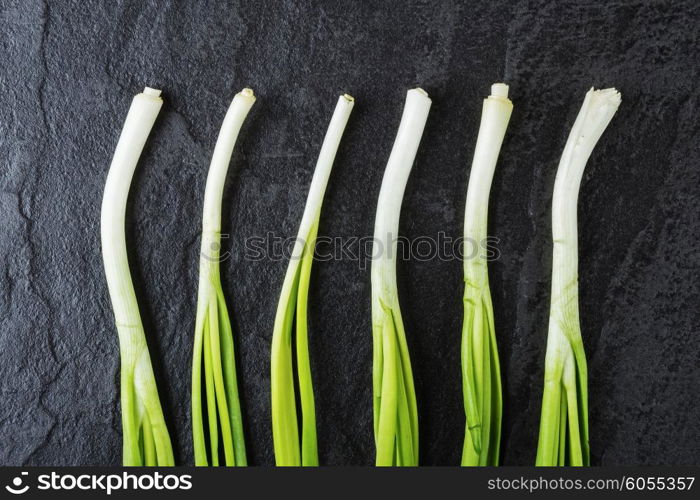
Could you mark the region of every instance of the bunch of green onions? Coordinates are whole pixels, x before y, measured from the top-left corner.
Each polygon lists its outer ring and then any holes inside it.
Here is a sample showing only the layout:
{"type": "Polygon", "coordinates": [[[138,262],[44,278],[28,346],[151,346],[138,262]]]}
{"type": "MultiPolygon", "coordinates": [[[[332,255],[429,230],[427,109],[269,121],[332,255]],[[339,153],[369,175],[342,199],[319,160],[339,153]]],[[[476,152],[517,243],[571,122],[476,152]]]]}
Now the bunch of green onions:
{"type": "Polygon", "coordinates": [[[536,464],[540,466],[574,465],[583,466],[590,464],[588,418],[587,367],[579,320],[578,287],[578,261],[577,204],[579,188],[586,163],[594,148],[616,111],[621,101],[620,93],[612,89],[591,90],[587,93],[564,149],[556,175],[552,206],[553,257],[550,314],[545,365],[545,376],[539,437],[536,464]]]}
{"type": "Polygon", "coordinates": [[[339,98],[320,151],[292,255],[283,284],[274,324],[271,353],[271,408],[275,458],[277,466],[317,466],[318,462],[315,408],[308,344],[307,320],[309,283],[323,198],[337,150],[354,104],[353,98],[346,94],[339,98]],[[297,418],[297,403],[301,411],[301,430],[297,418]],[[296,386],[299,392],[299,401],[297,402],[295,384],[294,365],[296,365],[296,386]]]}
{"type": "MultiPolygon", "coordinates": [[[[587,368],[579,321],[577,203],[579,190],[586,163],[621,102],[620,94],[613,88],[588,92],[567,141],[557,172],[552,203],[553,253],[551,299],[537,465],[589,465],[587,368]]],[[[432,103],[426,92],[419,88],[408,91],[402,117],[381,185],[375,221],[371,271],[373,355],[373,421],[377,466],[418,466],[419,452],[417,403],[407,341],[398,298],[396,264],[399,221],[403,196],[432,103]]],[[[216,143],[205,189],[192,372],[192,424],[195,465],[247,465],[231,324],[220,278],[221,208],[225,180],[237,137],[256,97],[247,87],[235,96],[227,112],[216,143]]],[[[160,401],[127,259],[125,231],[126,202],[135,168],[162,105],[159,90],[147,88],[133,99],[107,176],[101,214],[101,238],[105,273],[119,337],[124,466],[174,466],[173,452],[160,401]]],[[[274,324],[271,352],[271,403],[275,461],[280,466],[318,466],[315,406],[307,327],[309,285],[323,199],[339,144],[355,102],[347,93],[339,98],[320,151],[294,247],[282,288],[274,324]]],[[[462,466],[498,465],[502,414],[502,386],[486,257],[479,255],[464,260],[464,315],[461,349],[463,395],[466,418],[462,466]]],[[[487,236],[489,195],[494,171],[512,111],[507,85],[497,82],[484,102],[467,192],[463,241],[480,244],[487,236]]]]}
{"type": "Polygon", "coordinates": [[[238,391],[233,337],[228,311],[222,289],[220,275],[221,211],[224,184],[234,146],[244,121],[255,101],[252,89],[245,88],[235,96],[225,116],[215,147],[207,179],[204,198],[197,309],[195,327],[192,373],[192,427],[195,464],[199,466],[219,465],[219,429],[225,464],[229,466],[247,466],[241,410],[238,391]],[[202,382],[205,389],[207,422],[209,442],[207,447],[203,415],[202,382]]]}
{"type": "MultiPolygon", "coordinates": [[[[484,256],[477,255],[464,260],[464,316],[461,353],[464,406],[466,415],[466,425],[462,459],[462,466],[498,466],[502,409],[502,397],[499,360],[495,335],[494,318],[489,283],[487,262],[484,256]]],[[[489,193],[497,160],[512,111],[512,104],[508,97],[508,86],[498,82],[492,86],[490,96],[484,100],[480,127],[470,174],[464,221],[464,243],[471,242],[479,246],[487,238],[487,226],[489,193]]]]}
{"type": "Polygon", "coordinates": [[[161,407],[147,344],[128,264],[125,235],[125,211],[131,181],[140,155],[162,105],[159,90],[147,88],[134,97],[120,136],[107,177],[101,211],[101,240],[105,273],[119,337],[120,357],[121,408],[123,435],[123,465],[128,466],[174,466],[173,450],[161,407]]]}
{"type": "Polygon", "coordinates": [[[416,399],[410,359],[399,303],[396,276],[396,260],[400,211],[405,188],[417,151],[432,101],[424,90],[417,88],[408,91],[402,118],[383,178],[378,201],[375,223],[371,271],[373,350],[373,392],[374,430],[377,466],[418,466],[418,420],[416,399]]]}

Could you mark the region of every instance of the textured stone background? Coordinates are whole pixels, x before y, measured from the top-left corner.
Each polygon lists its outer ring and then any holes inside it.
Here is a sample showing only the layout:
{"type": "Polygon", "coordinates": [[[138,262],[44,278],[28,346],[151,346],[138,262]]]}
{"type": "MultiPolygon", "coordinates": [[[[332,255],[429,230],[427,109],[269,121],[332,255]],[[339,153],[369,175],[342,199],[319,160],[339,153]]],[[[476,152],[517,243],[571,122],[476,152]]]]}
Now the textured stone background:
{"type": "MultiPolygon", "coordinates": [[[[699,74],[700,10],[695,1],[508,1],[487,2],[252,2],[58,1],[0,0],[0,464],[119,464],[121,446],[118,395],[118,345],[100,259],[99,210],[106,173],[131,97],[146,85],[163,88],[165,103],[134,180],[127,219],[131,264],[178,463],[191,463],[189,383],[200,217],[205,179],[216,135],[231,97],[244,86],[254,87],[259,99],[237,146],[225,195],[225,228],[234,257],[223,265],[226,294],[233,309],[249,451],[253,464],[273,464],[269,415],[269,347],[274,312],[286,262],[242,262],[242,238],[273,232],[286,236],[296,233],[316,157],[338,93],[350,92],[357,101],[329,183],[320,230],[321,235],[370,236],[382,173],[398,126],[406,89],[419,84],[431,94],[433,106],[404,201],[401,230],[408,237],[461,234],[466,185],[482,101],[493,81],[508,81],[515,107],[492,189],[489,232],[501,239],[502,258],[490,268],[505,388],[504,463],[534,463],[549,297],[551,196],[557,162],[584,93],[591,85],[621,89],[623,103],[588,164],[580,195],[580,268],[582,325],[590,366],[591,444],[594,464],[700,464],[700,227],[699,74]]],[[[321,461],[326,464],[371,464],[374,456],[371,431],[369,271],[348,260],[316,263],[312,277],[311,346],[317,401],[321,461]]],[[[424,464],[458,464],[463,430],[459,370],[462,283],[460,261],[401,262],[400,293],[414,366],[421,423],[421,459],[424,464]]]]}

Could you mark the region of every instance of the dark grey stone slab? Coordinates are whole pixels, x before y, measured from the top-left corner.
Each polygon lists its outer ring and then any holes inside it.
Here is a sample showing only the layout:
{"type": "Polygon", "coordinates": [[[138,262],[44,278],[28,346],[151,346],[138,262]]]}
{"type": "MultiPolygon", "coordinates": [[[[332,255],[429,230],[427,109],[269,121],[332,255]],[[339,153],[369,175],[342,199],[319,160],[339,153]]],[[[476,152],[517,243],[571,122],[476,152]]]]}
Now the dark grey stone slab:
{"type": "MultiPolygon", "coordinates": [[[[515,107],[492,189],[489,232],[500,239],[501,258],[491,266],[492,290],[505,387],[503,459],[506,464],[533,464],[537,437],[549,299],[551,194],[558,159],[584,94],[590,86],[616,86],[624,103],[590,159],[580,194],[580,266],[582,327],[589,359],[591,445],[594,464],[700,464],[700,251],[698,83],[700,12],[696,2],[498,0],[494,2],[252,2],[58,1],[0,0],[0,368],[0,464],[119,464],[121,457],[117,339],[102,269],[99,242],[99,210],[107,169],[132,96],[146,85],[163,89],[165,104],[134,178],[127,217],[131,265],[178,463],[191,463],[189,384],[201,207],[208,164],[221,121],[232,96],[245,85],[254,88],[259,98],[236,148],[225,196],[224,227],[232,257],[221,266],[235,330],[249,454],[253,464],[273,464],[269,411],[269,347],[275,308],[287,262],[243,261],[243,239],[268,233],[295,235],[319,148],[338,93],[350,92],[357,101],[330,180],[319,232],[326,236],[371,236],[379,187],[408,88],[419,85],[430,93],[434,104],[405,197],[400,231],[407,237],[461,235],[466,185],[483,99],[493,81],[509,82],[515,107]]],[[[310,331],[321,461],[325,464],[372,464],[370,272],[351,260],[316,262],[312,276],[310,331]]],[[[462,282],[460,261],[401,261],[400,291],[418,394],[423,464],[458,464],[464,427],[459,372],[462,282]]]]}

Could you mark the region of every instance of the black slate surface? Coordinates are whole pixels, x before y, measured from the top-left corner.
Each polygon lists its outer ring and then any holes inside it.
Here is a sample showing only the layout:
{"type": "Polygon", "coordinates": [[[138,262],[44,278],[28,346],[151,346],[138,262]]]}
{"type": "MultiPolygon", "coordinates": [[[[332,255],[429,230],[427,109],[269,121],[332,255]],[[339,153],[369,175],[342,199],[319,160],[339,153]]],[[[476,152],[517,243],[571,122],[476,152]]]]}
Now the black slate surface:
{"type": "MultiPolygon", "coordinates": [[[[207,169],[218,130],[230,100],[244,85],[254,88],[259,98],[236,148],[225,195],[224,230],[232,235],[225,244],[234,256],[221,266],[235,329],[249,453],[253,464],[273,464],[269,410],[269,348],[274,312],[287,262],[246,262],[241,258],[244,238],[272,233],[289,237],[296,233],[316,157],[338,93],[350,92],[357,101],[330,180],[319,232],[326,236],[371,236],[379,186],[408,89],[419,84],[431,94],[433,105],[404,201],[400,231],[407,237],[461,235],[466,184],[483,100],[494,80],[508,82],[515,108],[493,184],[489,232],[500,239],[501,258],[491,266],[492,290],[505,388],[503,462],[532,465],[535,456],[549,299],[551,195],[557,163],[571,125],[587,88],[615,86],[623,93],[622,105],[589,161],[580,194],[580,275],[582,328],[589,360],[591,448],[593,464],[700,464],[700,251],[700,145],[698,86],[700,10],[696,1],[568,1],[252,2],[58,1],[0,0],[0,350],[0,464],[119,464],[121,459],[117,340],[100,257],[99,210],[107,169],[132,96],[146,85],[163,89],[165,104],[135,175],[127,215],[131,265],[178,463],[192,463],[189,423],[189,380],[201,208],[207,169]]],[[[369,270],[350,260],[316,263],[312,277],[310,332],[322,464],[372,464],[369,270]]],[[[458,464],[463,430],[459,369],[462,282],[460,261],[400,262],[400,292],[419,400],[422,464],[458,464]]]]}

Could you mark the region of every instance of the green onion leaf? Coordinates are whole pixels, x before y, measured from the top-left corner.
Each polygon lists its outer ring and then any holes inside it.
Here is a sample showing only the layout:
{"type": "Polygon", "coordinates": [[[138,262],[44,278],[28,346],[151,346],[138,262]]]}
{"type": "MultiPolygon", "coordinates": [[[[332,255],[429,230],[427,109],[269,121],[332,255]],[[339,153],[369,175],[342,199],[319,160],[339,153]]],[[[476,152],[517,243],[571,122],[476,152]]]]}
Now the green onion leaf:
{"type": "Polygon", "coordinates": [[[579,465],[590,465],[588,421],[587,368],[579,320],[578,287],[578,262],[577,203],[580,184],[586,163],[594,148],[616,111],[621,101],[620,93],[612,89],[589,90],[569,136],[557,170],[552,205],[553,258],[550,313],[545,366],[545,376],[536,466],[579,465]]]}
{"type": "Polygon", "coordinates": [[[101,231],[102,251],[106,277],[119,337],[121,365],[121,404],[123,435],[123,465],[128,466],[174,466],[173,452],[159,398],[147,344],[128,264],[125,236],[125,213],[129,189],[136,166],[146,141],[162,105],[159,90],[147,88],[134,97],[120,136],[107,177],[101,212],[101,231]]]}
{"type": "Polygon", "coordinates": [[[396,277],[396,260],[400,211],[406,185],[426,122],[431,103],[430,99],[424,90],[417,88],[408,91],[405,106],[396,138],[385,171],[378,200],[374,234],[371,271],[373,346],[373,382],[374,428],[377,466],[418,466],[418,422],[416,398],[407,343],[399,305],[396,277]]]}
{"type": "Polygon", "coordinates": [[[234,146],[244,121],[255,101],[252,89],[245,88],[235,96],[225,116],[215,147],[205,189],[199,273],[198,297],[195,328],[192,373],[192,425],[195,462],[196,466],[219,465],[220,455],[219,443],[223,448],[224,463],[228,466],[245,466],[247,463],[237,380],[232,329],[220,278],[221,209],[224,185],[234,146]],[[209,443],[208,450],[204,424],[204,403],[202,399],[202,382],[204,382],[209,443]]]}
{"type": "MultiPolygon", "coordinates": [[[[466,416],[466,425],[462,459],[462,466],[498,466],[502,409],[502,395],[499,360],[494,327],[493,310],[490,292],[486,256],[476,255],[464,260],[464,318],[462,334],[462,374],[464,405],[466,416]]],[[[508,97],[508,86],[498,82],[492,86],[490,96],[484,100],[480,127],[470,174],[465,212],[464,231],[464,243],[471,242],[478,250],[487,236],[488,202],[490,189],[497,160],[512,111],[512,104],[508,97]]]]}
{"type": "Polygon", "coordinates": [[[291,258],[283,284],[275,320],[271,350],[271,399],[272,423],[275,457],[277,466],[317,466],[318,462],[314,399],[308,345],[307,319],[309,282],[323,198],[335,156],[344,130],[354,104],[353,98],[347,94],[340,97],[323,142],[312,180],[305,208],[291,258]],[[299,392],[299,406],[301,410],[301,430],[298,423],[295,390],[294,357],[296,353],[296,382],[299,392]],[[292,333],[296,326],[296,336],[292,333]]]}

